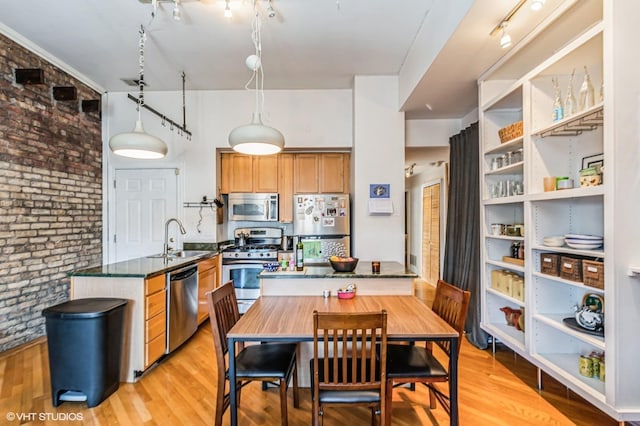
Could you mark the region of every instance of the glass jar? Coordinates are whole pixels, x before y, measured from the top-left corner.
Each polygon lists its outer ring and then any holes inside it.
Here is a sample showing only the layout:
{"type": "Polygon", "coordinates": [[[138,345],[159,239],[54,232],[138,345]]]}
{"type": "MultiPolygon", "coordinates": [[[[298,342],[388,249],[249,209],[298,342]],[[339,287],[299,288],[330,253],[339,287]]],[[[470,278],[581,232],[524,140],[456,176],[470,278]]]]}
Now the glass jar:
{"type": "Polygon", "coordinates": [[[511,163],[513,164],[518,163],[523,161],[523,151],[521,148],[510,153],[511,155],[511,163]]]}
{"type": "Polygon", "coordinates": [[[520,243],[518,242],[513,242],[511,246],[511,257],[514,258],[519,258],[518,254],[519,254],[520,247],[520,243]]]}

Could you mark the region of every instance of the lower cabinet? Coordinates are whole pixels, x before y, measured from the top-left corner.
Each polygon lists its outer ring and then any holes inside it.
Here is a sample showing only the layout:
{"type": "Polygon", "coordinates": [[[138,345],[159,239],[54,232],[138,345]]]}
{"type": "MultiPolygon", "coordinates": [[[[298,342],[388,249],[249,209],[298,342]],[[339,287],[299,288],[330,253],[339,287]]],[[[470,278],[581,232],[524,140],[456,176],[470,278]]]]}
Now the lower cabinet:
{"type": "Polygon", "coordinates": [[[218,270],[219,255],[203,260],[198,263],[198,276],[199,280],[198,289],[198,323],[200,324],[208,318],[208,307],[206,297],[206,293],[218,287],[219,280],[218,275],[219,268],[218,270]]]}
{"type": "Polygon", "coordinates": [[[162,357],[166,350],[167,329],[166,325],[167,305],[166,275],[162,273],[151,277],[103,275],[99,276],[81,275],[71,275],[70,299],[98,297],[107,297],[120,298],[128,300],[125,317],[120,381],[133,383],[150,367],[162,357]]]}
{"type": "Polygon", "coordinates": [[[147,368],[161,357],[165,353],[166,345],[166,287],[165,289],[166,278],[164,274],[145,280],[145,333],[144,356],[144,368],[147,368]]]}

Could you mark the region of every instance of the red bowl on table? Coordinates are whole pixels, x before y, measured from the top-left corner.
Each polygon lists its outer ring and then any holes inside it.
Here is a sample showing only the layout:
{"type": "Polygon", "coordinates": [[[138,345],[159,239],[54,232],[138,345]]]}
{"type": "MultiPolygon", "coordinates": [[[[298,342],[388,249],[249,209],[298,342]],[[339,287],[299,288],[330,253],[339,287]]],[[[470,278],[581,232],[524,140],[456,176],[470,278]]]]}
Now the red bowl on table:
{"type": "Polygon", "coordinates": [[[339,299],[351,299],[355,297],[356,292],[354,291],[342,291],[338,290],[337,293],[339,299]]]}

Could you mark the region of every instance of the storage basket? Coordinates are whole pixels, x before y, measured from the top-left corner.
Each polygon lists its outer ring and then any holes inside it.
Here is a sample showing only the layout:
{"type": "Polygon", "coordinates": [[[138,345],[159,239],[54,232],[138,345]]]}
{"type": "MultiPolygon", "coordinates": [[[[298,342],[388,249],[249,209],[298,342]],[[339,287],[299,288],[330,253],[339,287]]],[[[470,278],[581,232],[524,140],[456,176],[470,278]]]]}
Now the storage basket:
{"type": "Polygon", "coordinates": [[[501,143],[504,143],[514,139],[523,135],[523,121],[518,121],[500,129],[499,129],[498,133],[500,138],[501,143]]]}
{"type": "Polygon", "coordinates": [[[603,262],[590,260],[582,260],[582,268],[583,280],[584,284],[588,286],[593,287],[600,289],[604,289],[604,266],[603,262]]]}
{"type": "Polygon", "coordinates": [[[541,263],[540,269],[542,273],[554,276],[559,276],[560,258],[559,254],[549,253],[540,253],[540,265],[541,263]]]}
{"type": "Polygon", "coordinates": [[[582,282],[582,259],[574,257],[562,256],[560,259],[560,277],[571,281],[582,282]]]}

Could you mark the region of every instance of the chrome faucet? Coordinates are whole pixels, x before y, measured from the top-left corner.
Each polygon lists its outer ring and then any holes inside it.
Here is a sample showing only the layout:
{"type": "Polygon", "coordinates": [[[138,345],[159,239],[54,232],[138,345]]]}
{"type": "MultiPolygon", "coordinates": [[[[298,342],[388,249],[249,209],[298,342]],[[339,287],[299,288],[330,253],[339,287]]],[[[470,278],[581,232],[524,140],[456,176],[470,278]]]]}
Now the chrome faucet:
{"type": "Polygon", "coordinates": [[[166,221],[165,225],[164,242],[163,255],[164,257],[168,257],[169,253],[168,234],[168,229],[169,225],[171,222],[175,222],[178,224],[180,232],[182,235],[186,234],[186,230],[180,220],[176,218],[171,218],[166,221]]]}

